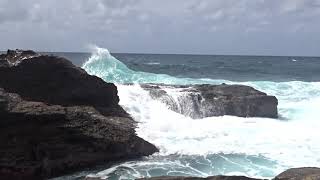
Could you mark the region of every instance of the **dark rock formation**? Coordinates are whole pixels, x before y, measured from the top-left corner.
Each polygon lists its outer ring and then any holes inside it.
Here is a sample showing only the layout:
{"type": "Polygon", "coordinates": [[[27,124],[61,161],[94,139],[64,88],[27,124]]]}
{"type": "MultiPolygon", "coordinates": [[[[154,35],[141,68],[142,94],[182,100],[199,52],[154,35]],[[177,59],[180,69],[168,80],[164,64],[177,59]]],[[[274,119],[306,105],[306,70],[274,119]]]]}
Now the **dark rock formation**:
{"type": "Polygon", "coordinates": [[[150,94],[153,98],[158,99],[167,104],[169,108],[176,112],[180,113],[195,119],[214,116],[230,115],[244,117],[266,117],[275,118],[278,116],[277,109],[278,102],[275,96],[270,96],[251,87],[242,85],[228,85],[224,84],[218,85],[189,85],[183,86],[179,85],[149,84],[145,84],[141,86],[146,90],[150,92],[150,94]]]}
{"type": "Polygon", "coordinates": [[[277,176],[276,176],[274,180],[320,180],[320,168],[311,167],[308,167],[304,168],[296,168],[290,169],[282,173],[277,176]]]}
{"type": "Polygon", "coordinates": [[[82,69],[73,65],[71,62],[66,59],[57,57],[36,55],[31,51],[24,52],[18,51],[8,51],[7,55],[0,56],[0,61],[9,62],[9,66],[0,66],[0,77],[6,77],[4,78],[0,78],[0,86],[9,92],[17,93],[24,99],[29,100],[45,102],[53,104],[66,105],[91,105],[97,107],[101,106],[105,107],[118,106],[119,97],[117,95],[117,87],[112,83],[107,83],[95,76],[90,76],[82,69]]]}
{"type": "Polygon", "coordinates": [[[8,50],[6,54],[1,54],[0,56],[0,60],[4,60],[2,61],[0,61],[0,67],[3,66],[11,66],[16,65],[22,61],[22,60],[27,59],[34,57],[36,57],[40,55],[31,50],[25,50],[27,51],[20,50],[16,49],[18,50],[8,50]]]}
{"type": "Polygon", "coordinates": [[[88,75],[85,71],[74,66],[66,59],[49,56],[42,56],[30,51],[26,52],[18,51],[8,51],[8,54],[0,56],[0,155],[0,179],[42,179],[56,176],[102,163],[108,163],[149,155],[157,151],[156,147],[135,135],[135,123],[118,104],[117,88],[114,84],[106,83],[98,77],[88,75]]]}

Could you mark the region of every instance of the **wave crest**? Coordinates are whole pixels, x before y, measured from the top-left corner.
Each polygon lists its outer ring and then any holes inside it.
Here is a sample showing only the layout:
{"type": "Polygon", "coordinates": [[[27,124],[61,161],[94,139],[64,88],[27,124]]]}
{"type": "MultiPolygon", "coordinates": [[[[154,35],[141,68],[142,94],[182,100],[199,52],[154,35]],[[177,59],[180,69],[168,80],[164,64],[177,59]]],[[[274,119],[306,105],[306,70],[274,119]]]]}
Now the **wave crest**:
{"type": "Polygon", "coordinates": [[[123,63],[111,55],[107,49],[97,47],[93,47],[92,55],[82,66],[89,74],[98,76],[108,82],[118,83],[122,84],[129,83],[153,83],[176,84],[201,84],[207,83],[214,84],[228,82],[224,80],[202,80],[187,78],[177,78],[169,75],[163,74],[158,74],[145,72],[135,71],[130,69],[123,63]]]}

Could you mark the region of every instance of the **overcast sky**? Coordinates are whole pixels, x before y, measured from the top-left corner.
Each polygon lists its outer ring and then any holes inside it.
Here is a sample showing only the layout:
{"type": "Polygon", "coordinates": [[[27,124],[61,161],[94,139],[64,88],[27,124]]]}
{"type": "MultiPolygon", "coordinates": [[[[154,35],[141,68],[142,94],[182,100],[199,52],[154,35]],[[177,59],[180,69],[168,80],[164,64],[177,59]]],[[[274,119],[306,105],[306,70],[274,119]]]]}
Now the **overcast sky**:
{"type": "Polygon", "coordinates": [[[85,51],[88,44],[94,44],[107,48],[112,52],[170,53],[207,54],[239,54],[262,55],[299,55],[320,56],[320,0],[0,0],[0,49],[4,50],[10,48],[24,48],[45,51],[85,51]]]}

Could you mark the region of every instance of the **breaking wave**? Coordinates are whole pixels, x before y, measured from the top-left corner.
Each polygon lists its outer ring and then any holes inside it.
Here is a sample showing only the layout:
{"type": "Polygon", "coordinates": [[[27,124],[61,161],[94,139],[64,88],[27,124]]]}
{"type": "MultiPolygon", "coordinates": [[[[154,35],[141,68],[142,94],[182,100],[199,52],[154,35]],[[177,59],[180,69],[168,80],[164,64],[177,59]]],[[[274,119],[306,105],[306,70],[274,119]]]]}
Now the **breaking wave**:
{"type": "Polygon", "coordinates": [[[225,80],[178,78],[168,75],[134,71],[130,69],[123,63],[111,55],[107,49],[96,48],[88,61],[81,66],[90,74],[98,76],[108,82],[114,82],[118,87],[120,104],[136,121],[140,122],[136,130],[139,136],[156,145],[161,150],[158,154],[145,158],[140,161],[133,161],[120,164],[92,176],[96,176],[114,179],[119,179],[145,177],[164,175],[207,176],[218,174],[233,175],[244,175],[254,177],[270,178],[289,167],[314,166],[320,166],[320,136],[318,132],[320,125],[318,118],[318,108],[320,104],[320,82],[307,82],[297,81],[283,82],[261,81],[235,82],[225,80]],[[169,110],[167,106],[156,99],[152,99],[148,92],[139,87],[139,83],[191,84],[218,84],[223,83],[248,85],[265,92],[278,98],[280,119],[256,118],[243,118],[230,116],[212,117],[195,120],[169,110]],[[132,83],[135,85],[129,85],[125,83],[132,83]]]}

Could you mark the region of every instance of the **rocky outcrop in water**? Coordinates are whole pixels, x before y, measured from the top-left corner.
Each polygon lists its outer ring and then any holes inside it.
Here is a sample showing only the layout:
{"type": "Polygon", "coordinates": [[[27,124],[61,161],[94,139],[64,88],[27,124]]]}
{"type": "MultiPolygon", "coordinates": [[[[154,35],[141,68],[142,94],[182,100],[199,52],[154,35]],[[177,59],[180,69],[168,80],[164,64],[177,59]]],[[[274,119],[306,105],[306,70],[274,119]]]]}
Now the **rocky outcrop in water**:
{"type": "Polygon", "coordinates": [[[305,168],[293,168],[286,171],[280,174],[273,179],[275,180],[320,180],[320,168],[311,167],[307,167],[305,168]]]}
{"type": "Polygon", "coordinates": [[[229,115],[243,117],[262,117],[277,118],[278,114],[277,109],[278,101],[275,96],[270,96],[251,87],[242,85],[229,85],[225,84],[217,85],[211,85],[207,84],[199,85],[175,85],[153,84],[143,84],[142,88],[150,92],[150,94],[154,99],[158,99],[167,104],[170,109],[174,111],[190,117],[196,119],[207,117],[229,115]]]}
{"type": "Polygon", "coordinates": [[[0,179],[42,179],[56,176],[102,163],[109,163],[149,155],[157,151],[156,147],[137,136],[134,129],[136,124],[132,119],[118,104],[119,99],[116,86],[111,83],[106,83],[98,77],[88,75],[85,71],[73,65],[67,59],[50,56],[43,56],[30,51],[8,51],[8,53],[0,56],[0,155],[0,179]]]}

